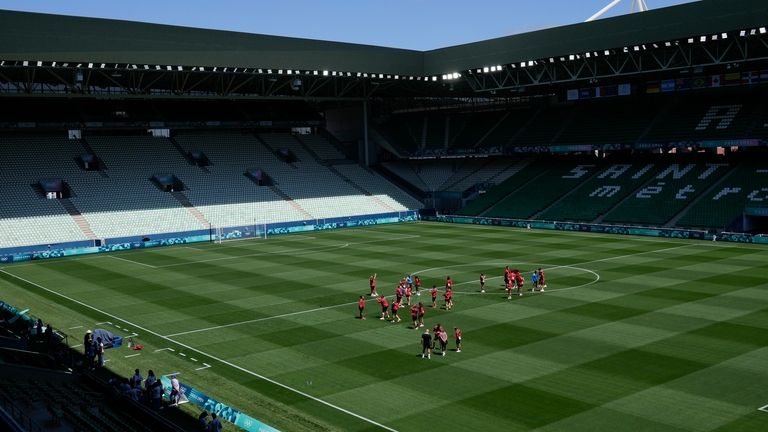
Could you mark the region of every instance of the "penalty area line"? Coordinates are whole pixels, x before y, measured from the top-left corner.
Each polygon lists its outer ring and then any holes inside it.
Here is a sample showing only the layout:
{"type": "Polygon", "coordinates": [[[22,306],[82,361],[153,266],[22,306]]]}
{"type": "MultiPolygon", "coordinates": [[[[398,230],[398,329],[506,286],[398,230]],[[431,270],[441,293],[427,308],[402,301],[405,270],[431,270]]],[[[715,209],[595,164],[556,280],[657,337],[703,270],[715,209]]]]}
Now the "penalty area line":
{"type": "Polygon", "coordinates": [[[766,406],[763,406],[759,408],[758,407],[758,411],[760,411],[768,413],[768,405],[764,405],[766,406]]]}
{"type": "Polygon", "coordinates": [[[62,298],[103,315],[123,322],[144,332],[150,334],[211,359],[228,366],[241,372],[272,384],[338,411],[385,430],[392,432],[398,432],[397,430],[382,424],[371,419],[311,395],[305,392],[287,385],[218,357],[165,336],[115,315],[41,285],[11,273],[1,268],[0,272],[25,283],[36,287],[44,291],[62,298]]]}

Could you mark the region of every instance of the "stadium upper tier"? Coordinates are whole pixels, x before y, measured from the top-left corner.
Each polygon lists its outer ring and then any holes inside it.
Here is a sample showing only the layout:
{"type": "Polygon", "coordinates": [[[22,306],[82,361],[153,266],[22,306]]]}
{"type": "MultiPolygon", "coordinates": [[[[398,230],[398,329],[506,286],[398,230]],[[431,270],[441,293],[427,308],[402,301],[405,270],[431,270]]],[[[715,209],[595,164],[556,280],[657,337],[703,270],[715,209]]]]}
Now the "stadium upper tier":
{"type": "Polygon", "coordinates": [[[55,136],[0,136],[3,168],[0,173],[0,246],[5,247],[56,243],[81,240],[139,236],[231,226],[237,226],[394,212],[420,208],[422,204],[377,174],[349,161],[332,166],[317,158],[317,154],[338,156],[329,142],[318,136],[308,139],[317,150],[312,151],[297,137],[286,133],[254,134],[242,132],[218,132],[214,133],[181,133],[174,138],[139,136],[89,136],[82,140],[72,140],[55,136]],[[43,179],[62,179],[70,196],[65,200],[47,199],[36,184],[43,179]],[[82,171],[76,162],[77,157],[88,152],[95,154],[105,169],[101,171],[82,171]],[[175,176],[175,192],[163,192],[151,179],[159,174],[175,176]],[[207,168],[190,164],[189,154],[193,152],[203,152],[211,163],[207,168]],[[260,186],[245,175],[250,170],[260,170],[268,176],[269,184],[260,186]],[[293,161],[284,161],[278,155],[284,148],[296,157],[293,161]]]}
{"type": "Polygon", "coordinates": [[[410,156],[437,156],[470,152],[497,154],[516,152],[515,148],[586,144],[591,145],[618,144],[638,145],[768,138],[766,91],[764,87],[752,86],[748,88],[712,89],[699,93],[656,94],[618,97],[581,101],[553,102],[544,103],[536,101],[495,111],[466,112],[456,111],[396,114],[383,119],[375,126],[384,139],[410,156]]]}

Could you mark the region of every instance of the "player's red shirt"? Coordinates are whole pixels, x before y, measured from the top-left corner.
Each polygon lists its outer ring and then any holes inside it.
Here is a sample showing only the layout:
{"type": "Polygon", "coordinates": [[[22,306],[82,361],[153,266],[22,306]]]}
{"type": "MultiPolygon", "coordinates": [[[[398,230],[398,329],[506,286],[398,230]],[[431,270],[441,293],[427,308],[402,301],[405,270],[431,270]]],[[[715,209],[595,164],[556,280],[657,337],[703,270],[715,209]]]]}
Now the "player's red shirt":
{"type": "Polygon", "coordinates": [[[414,280],[414,283],[417,289],[419,289],[421,286],[421,281],[419,277],[417,275],[414,280]]]}
{"type": "Polygon", "coordinates": [[[452,289],[453,282],[452,279],[448,278],[446,281],[446,289],[452,289]]]}
{"type": "Polygon", "coordinates": [[[405,288],[405,296],[407,297],[411,297],[412,293],[410,286],[405,288]]]}
{"type": "Polygon", "coordinates": [[[364,299],[359,299],[358,303],[358,307],[361,309],[364,309],[366,303],[364,299]]]}
{"type": "Polygon", "coordinates": [[[369,284],[371,288],[375,288],[376,286],[376,277],[375,279],[372,275],[369,279],[369,284]]]}
{"type": "Polygon", "coordinates": [[[424,308],[423,304],[419,306],[418,307],[418,313],[420,316],[424,316],[425,312],[425,308],[424,308]]]}
{"type": "Polygon", "coordinates": [[[511,290],[513,287],[513,283],[512,279],[508,279],[506,286],[507,291],[508,290],[511,290]]]}
{"type": "Polygon", "coordinates": [[[437,297],[438,291],[436,288],[432,288],[431,290],[430,288],[430,292],[433,299],[437,297]]]}
{"type": "Polygon", "coordinates": [[[450,300],[452,297],[452,291],[450,290],[446,290],[444,296],[446,300],[450,300]]]}
{"type": "Polygon", "coordinates": [[[539,273],[539,282],[544,283],[545,279],[545,275],[543,270],[540,270],[539,273]]]}
{"type": "Polygon", "coordinates": [[[380,303],[383,308],[387,308],[389,305],[389,303],[386,297],[380,297],[377,301],[380,303]]]}
{"type": "Polygon", "coordinates": [[[462,335],[461,329],[457,328],[455,330],[455,336],[458,340],[459,339],[463,336],[462,335]]]}
{"type": "Polygon", "coordinates": [[[419,310],[418,306],[414,305],[410,310],[412,317],[415,320],[417,318],[419,311],[419,310]]]}
{"type": "Polygon", "coordinates": [[[521,274],[517,274],[516,279],[518,286],[520,287],[524,286],[524,278],[521,274]]]}
{"type": "Polygon", "coordinates": [[[481,284],[485,284],[486,282],[486,277],[484,274],[480,276],[480,282],[481,284]]]}
{"type": "Polygon", "coordinates": [[[396,302],[395,301],[392,305],[392,308],[393,312],[397,312],[398,311],[400,307],[400,303],[396,302]]]}

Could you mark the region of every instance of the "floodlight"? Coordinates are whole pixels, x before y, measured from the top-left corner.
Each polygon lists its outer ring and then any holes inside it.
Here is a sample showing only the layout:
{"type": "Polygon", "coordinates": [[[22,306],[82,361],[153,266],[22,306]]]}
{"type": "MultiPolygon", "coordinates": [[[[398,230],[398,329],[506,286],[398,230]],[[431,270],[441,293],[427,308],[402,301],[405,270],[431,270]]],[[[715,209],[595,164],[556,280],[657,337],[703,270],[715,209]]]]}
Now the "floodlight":
{"type": "Polygon", "coordinates": [[[442,75],[442,79],[445,80],[447,79],[447,76],[446,75],[442,75]]]}
{"type": "MultiPolygon", "coordinates": [[[[157,70],[161,70],[161,66],[160,65],[156,65],[155,68],[157,70]]],[[[104,68],[104,64],[102,64],[101,66],[102,70],[104,68]]]]}
{"type": "Polygon", "coordinates": [[[609,56],[610,55],[610,51],[609,50],[605,50],[604,53],[605,56],[609,56]]]}
{"type": "Polygon", "coordinates": [[[549,62],[552,63],[556,62],[555,61],[554,58],[549,58],[549,62]]]}
{"type": "Polygon", "coordinates": [[[368,74],[367,73],[363,73],[363,77],[366,78],[368,78],[368,74]]]}
{"type": "Polygon", "coordinates": [[[746,35],[746,30],[741,30],[739,34],[741,37],[745,37],[746,35]]]}
{"type": "Polygon", "coordinates": [[[433,76],[432,79],[432,81],[437,81],[437,76],[433,76]]]}
{"type": "Polygon", "coordinates": [[[399,75],[395,75],[394,78],[395,80],[399,80],[399,75]]]}
{"type": "Polygon", "coordinates": [[[486,67],[483,68],[483,72],[486,73],[488,73],[490,69],[490,68],[486,66],[486,67]]]}
{"type": "Polygon", "coordinates": [[[55,61],[53,62],[52,63],[52,67],[56,67],[57,66],[57,62],[55,61]]]}
{"type": "Polygon", "coordinates": [[[706,42],[706,36],[701,36],[699,40],[701,41],[699,42],[706,42]]]}
{"type": "Polygon", "coordinates": [[[462,75],[456,72],[453,74],[453,78],[456,79],[460,78],[461,76],[462,75]]]}
{"type": "Polygon", "coordinates": [[[694,39],[693,38],[689,38],[688,41],[689,45],[690,44],[694,43],[694,39]]]}
{"type": "Polygon", "coordinates": [[[634,46],[633,48],[635,52],[639,51],[640,49],[640,47],[638,46],[634,46]]]}
{"type": "Polygon", "coordinates": [[[721,36],[722,39],[727,39],[728,37],[728,33],[722,33],[721,36]]]}
{"type": "Polygon", "coordinates": [[[41,61],[37,61],[37,63],[36,63],[38,67],[42,67],[43,66],[43,62],[41,61]]]}
{"type": "Polygon", "coordinates": [[[751,29],[749,34],[752,35],[752,36],[757,34],[757,30],[755,29],[751,29]]]}
{"type": "MultiPolygon", "coordinates": [[[[384,74],[379,74],[379,78],[382,79],[384,78],[384,74]]],[[[438,77],[435,77],[435,81],[436,79],[438,77]]]]}
{"type": "Polygon", "coordinates": [[[574,59],[575,61],[575,57],[572,53],[570,56],[569,54],[569,60],[573,61],[574,59]]]}
{"type": "Polygon", "coordinates": [[[91,69],[93,68],[93,63],[88,63],[88,68],[91,69]]]}
{"type": "Polygon", "coordinates": [[[217,72],[218,67],[217,69],[217,67],[213,67],[213,72],[217,72]]]}
{"type": "MultiPolygon", "coordinates": [[[[145,64],[144,67],[145,70],[149,70],[150,68],[148,67],[150,66],[145,64]]],[[[202,67],[200,69],[201,71],[204,70],[202,67]]]]}
{"type": "Polygon", "coordinates": [[[667,47],[671,47],[671,42],[667,41],[666,43],[665,41],[665,46],[667,47]]]}
{"type": "Polygon", "coordinates": [[[263,70],[261,69],[259,69],[257,70],[259,74],[262,74],[263,72],[263,70]]]}
{"type": "Polygon", "coordinates": [[[500,65],[498,65],[496,66],[498,71],[501,71],[502,70],[502,66],[500,65]]]}
{"type": "Polygon", "coordinates": [[[491,66],[490,69],[491,72],[496,72],[497,69],[496,66],[491,66]]]}
{"type": "Polygon", "coordinates": [[[767,30],[766,31],[766,27],[760,27],[759,30],[760,34],[766,34],[767,30]]]}
{"type": "Polygon", "coordinates": [[[586,58],[591,58],[591,53],[588,52],[585,54],[586,58]]]}
{"type": "Polygon", "coordinates": [[[272,69],[267,69],[267,74],[272,74],[272,69]]]}
{"type": "Polygon", "coordinates": [[[356,75],[358,78],[362,76],[362,73],[358,72],[357,73],[356,75]]]}
{"type": "Polygon", "coordinates": [[[533,66],[537,63],[533,61],[529,61],[528,64],[528,66],[533,66]]]}
{"type": "Polygon", "coordinates": [[[712,35],[711,40],[714,41],[718,40],[718,35],[714,34],[716,35],[712,35]]]}
{"type": "Polygon", "coordinates": [[[327,70],[323,70],[322,73],[323,76],[327,76],[329,75],[329,71],[327,70]]]}
{"type": "Polygon", "coordinates": [[[313,75],[319,75],[319,71],[315,70],[313,70],[313,75]]]}

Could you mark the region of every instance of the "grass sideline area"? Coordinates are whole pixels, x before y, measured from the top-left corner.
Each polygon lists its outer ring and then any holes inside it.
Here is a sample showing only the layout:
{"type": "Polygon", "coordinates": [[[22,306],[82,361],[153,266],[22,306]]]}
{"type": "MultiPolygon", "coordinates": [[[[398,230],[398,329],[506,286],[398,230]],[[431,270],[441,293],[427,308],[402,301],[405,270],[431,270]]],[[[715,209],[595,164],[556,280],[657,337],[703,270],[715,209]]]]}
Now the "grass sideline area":
{"type": "MultiPolygon", "coordinates": [[[[136,341],[145,345],[139,356],[126,348],[107,351],[108,367],[128,377],[136,367],[162,374],[180,371],[180,380],[268,424],[285,431],[449,430],[548,431],[768,431],[768,390],[768,248],[750,245],[419,222],[293,235],[219,244],[199,244],[7,265],[0,270],[0,299],[27,309],[70,335],[71,344],[78,343],[85,328],[102,327],[122,335],[137,333],[136,341]],[[419,273],[426,289],[436,283],[441,289],[448,274],[454,279],[454,310],[426,308],[426,327],[441,323],[449,330],[449,353],[421,360],[420,331],[412,329],[407,309],[401,310],[402,324],[378,321],[378,304],[367,296],[367,321],[356,320],[358,296],[368,293],[368,276],[378,272],[379,292],[392,296],[398,280],[407,273],[419,273]],[[507,264],[522,271],[529,289],[531,270],[543,266],[548,278],[548,292],[506,299],[501,286],[502,268],[507,264]],[[451,330],[458,325],[464,333],[462,352],[456,353],[451,330]],[[489,275],[488,293],[479,294],[478,273],[489,275]]],[[[430,301],[426,292],[415,300],[430,301]]]]}

